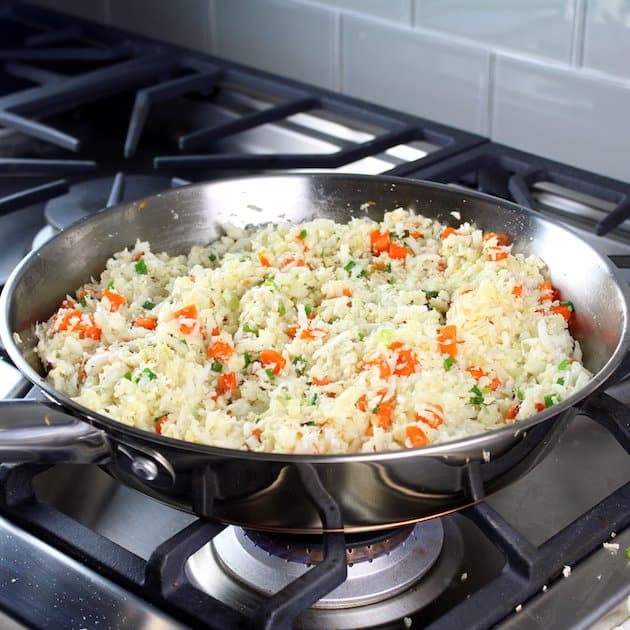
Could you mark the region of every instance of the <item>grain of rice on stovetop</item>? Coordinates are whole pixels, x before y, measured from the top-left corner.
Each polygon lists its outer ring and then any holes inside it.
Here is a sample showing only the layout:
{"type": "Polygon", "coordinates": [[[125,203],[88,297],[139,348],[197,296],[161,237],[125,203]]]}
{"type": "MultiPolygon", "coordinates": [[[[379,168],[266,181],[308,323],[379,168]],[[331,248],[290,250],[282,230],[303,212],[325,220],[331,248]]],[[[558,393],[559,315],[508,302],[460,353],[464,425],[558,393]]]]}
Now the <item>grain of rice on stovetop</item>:
{"type": "Polygon", "coordinates": [[[426,445],[477,434],[524,418],[561,401],[592,378],[580,361],[582,351],[567,329],[574,305],[558,300],[543,262],[538,257],[512,253],[507,235],[482,232],[466,222],[455,229],[399,208],[386,214],[380,224],[364,217],[342,224],[320,218],[298,225],[283,223],[244,231],[229,225],[224,236],[207,247],[194,247],[186,256],[152,252],[149,242],[142,242],[111,257],[99,280],[82,286],[47,322],[37,325],[38,352],[47,370],[47,380],[57,389],[84,406],[129,425],[189,441],[230,448],[297,453],[368,452],[426,445]]]}

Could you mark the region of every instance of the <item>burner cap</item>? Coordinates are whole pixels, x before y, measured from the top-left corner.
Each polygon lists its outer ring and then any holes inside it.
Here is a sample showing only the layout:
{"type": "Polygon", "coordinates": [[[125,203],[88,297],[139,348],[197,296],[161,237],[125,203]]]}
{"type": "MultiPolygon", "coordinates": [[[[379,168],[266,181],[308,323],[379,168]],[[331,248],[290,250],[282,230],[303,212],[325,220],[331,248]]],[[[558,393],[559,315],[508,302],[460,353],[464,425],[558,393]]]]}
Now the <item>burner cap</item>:
{"type": "MultiPolygon", "coordinates": [[[[49,224],[58,229],[64,229],[78,220],[95,213],[105,208],[114,182],[114,177],[106,177],[84,181],[72,186],[68,193],[47,202],[45,209],[45,216],[49,224]]],[[[124,175],[124,193],[121,202],[134,201],[141,198],[153,195],[171,187],[171,178],[153,175],[124,175]]]]}

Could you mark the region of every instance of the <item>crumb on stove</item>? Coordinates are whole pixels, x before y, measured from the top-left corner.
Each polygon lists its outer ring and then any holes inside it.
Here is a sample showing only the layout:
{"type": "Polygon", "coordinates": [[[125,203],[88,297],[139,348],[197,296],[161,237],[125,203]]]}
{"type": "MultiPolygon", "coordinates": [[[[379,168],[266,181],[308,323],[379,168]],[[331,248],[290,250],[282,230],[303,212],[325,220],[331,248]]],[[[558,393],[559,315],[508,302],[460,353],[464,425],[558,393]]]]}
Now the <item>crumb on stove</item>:
{"type": "Polygon", "coordinates": [[[464,582],[465,581],[468,579],[468,575],[467,572],[463,572],[460,577],[460,581],[464,582]]]}
{"type": "Polygon", "coordinates": [[[542,590],[542,592],[546,592],[548,588],[547,585],[543,585],[542,590]]]}
{"type": "Polygon", "coordinates": [[[515,607],[515,612],[519,613],[522,609],[522,605],[520,604],[515,607]]]}
{"type": "Polygon", "coordinates": [[[620,547],[619,543],[610,543],[604,542],[602,545],[605,550],[609,551],[613,555],[617,555],[618,551],[619,551],[620,547]]]}
{"type": "Polygon", "coordinates": [[[571,572],[571,567],[565,564],[562,570],[562,576],[566,578],[570,576],[571,572]]]}
{"type": "Polygon", "coordinates": [[[461,220],[461,213],[458,211],[454,211],[450,212],[451,217],[452,215],[457,221],[461,220]]]}
{"type": "Polygon", "coordinates": [[[405,628],[409,628],[412,626],[413,620],[409,617],[404,617],[403,621],[405,628]]]}
{"type": "Polygon", "coordinates": [[[488,463],[490,460],[490,452],[486,450],[483,450],[482,453],[483,458],[484,462],[488,463]]]}

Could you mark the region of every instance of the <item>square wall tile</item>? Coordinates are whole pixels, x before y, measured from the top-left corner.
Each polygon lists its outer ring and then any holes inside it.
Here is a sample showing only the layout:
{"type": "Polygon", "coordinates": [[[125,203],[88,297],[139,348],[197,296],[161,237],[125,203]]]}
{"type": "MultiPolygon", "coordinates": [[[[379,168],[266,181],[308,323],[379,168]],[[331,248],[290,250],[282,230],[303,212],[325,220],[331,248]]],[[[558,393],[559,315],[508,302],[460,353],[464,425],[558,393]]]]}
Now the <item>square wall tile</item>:
{"type": "Polygon", "coordinates": [[[630,182],[628,151],[630,144],[630,126],[627,121],[630,110],[630,85],[577,71],[499,55],[496,59],[493,102],[492,139],[516,147],[625,181],[630,182]]]}
{"type": "Polygon", "coordinates": [[[210,52],[210,5],[209,0],[178,0],[174,2],[167,0],[110,0],[111,24],[119,28],[150,37],[166,41],[186,48],[210,52]]]}
{"type": "Polygon", "coordinates": [[[33,4],[79,17],[96,22],[105,23],[108,17],[108,13],[107,8],[108,0],[29,0],[33,4]]]}
{"type": "Polygon", "coordinates": [[[476,46],[457,43],[419,30],[409,29],[344,14],[342,18],[342,91],[352,96],[478,133],[485,133],[487,105],[490,53],[476,46]]]}
{"type": "Polygon", "coordinates": [[[585,33],[583,62],[584,66],[621,77],[630,78],[630,2],[613,2],[601,0],[595,0],[587,3],[587,9],[585,21],[585,33]]]}
{"type": "Polygon", "coordinates": [[[385,2],[382,0],[308,0],[312,4],[319,4],[344,11],[352,11],[369,16],[378,17],[386,20],[398,22],[411,26],[412,6],[412,0],[388,0],[385,2]]]}
{"type": "Polygon", "coordinates": [[[415,25],[475,40],[485,46],[498,47],[551,58],[569,63],[571,56],[571,49],[576,0],[415,0],[415,25]]]}
{"type": "Polygon", "coordinates": [[[217,55],[244,64],[316,85],[336,89],[338,82],[338,17],[336,13],[324,8],[282,0],[237,0],[219,1],[214,5],[213,52],[217,55]]]}

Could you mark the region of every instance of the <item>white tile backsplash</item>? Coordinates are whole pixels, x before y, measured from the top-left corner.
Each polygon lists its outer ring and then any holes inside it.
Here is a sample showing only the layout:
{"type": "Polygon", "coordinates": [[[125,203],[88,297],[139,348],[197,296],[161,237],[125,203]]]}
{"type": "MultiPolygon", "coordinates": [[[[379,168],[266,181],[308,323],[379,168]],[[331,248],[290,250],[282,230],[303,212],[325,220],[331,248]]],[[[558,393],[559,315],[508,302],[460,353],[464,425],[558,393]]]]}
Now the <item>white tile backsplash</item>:
{"type": "Polygon", "coordinates": [[[342,52],[341,85],[344,93],[396,109],[480,133],[485,132],[490,53],[479,47],[463,44],[390,24],[344,14],[342,18],[342,52]]]}
{"type": "Polygon", "coordinates": [[[630,162],[627,157],[630,144],[630,126],[626,122],[630,108],[630,85],[567,68],[546,66],[534,61],[498,55],[496,59],[493,104],[493,138],[497,141],[619,179],[630,182],[630,162]]]}
{"type": "Polygon", "coordinates": [[[415,0],[415,25],[458,36],[472,39],[487,47],[498,47],[550,58],[566,62],[570,61],[571,47],[576,0],[415,0]]]}
{"type": "Polygon", "coordinates": [[[215,40],[213,49],[216,54],[234,61],[328,88],[338,89],[338,15],[326,9],[311,5],[281,0],[268,0],[264,2],[257,0],[218,0],[214,6],[215,28],[215,40]]]}
{"type": "Polygon", "coordinates": [[[587,4],[583,61],[584,66],[603,72],[616,75],[630,79],[630,2],[595,0],[587,4]]]}
{"type": "Polygon", "coordinates": [[[385,20],[403,23],[407,25],[411,25],[412,19],[412,0],[313,0],[307,0],[312,4],[324,5],[330,8],[335,8],[347,11],[352,11],[367,16],[378,17],[385,20]]]}

